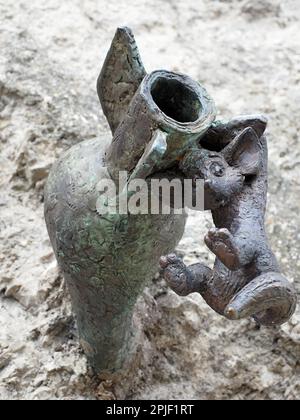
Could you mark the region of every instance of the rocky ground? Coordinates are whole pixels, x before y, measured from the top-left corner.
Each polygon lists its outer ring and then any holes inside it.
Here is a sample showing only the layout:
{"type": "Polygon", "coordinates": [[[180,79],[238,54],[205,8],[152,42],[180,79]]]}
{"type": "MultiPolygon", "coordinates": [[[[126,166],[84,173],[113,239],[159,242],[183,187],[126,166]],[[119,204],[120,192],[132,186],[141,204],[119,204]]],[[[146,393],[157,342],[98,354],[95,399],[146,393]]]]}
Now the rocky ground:
{"type": "MultiPolygon", "coordinates": [[[[179,298],[158,277],[145,291],[140,301],[144,334],[140,344],[142,357],[134,375],[116,384],[93,377],[77,344],[76,326],[72,315],[68,293],[56,265],[43,220],[43,186],[52,163],[64,150],[84,139],[97,137],[109,131],[95,93],[95,82],[116,27],[126,24],[134,30],[146,68],[150,71],[159,68],[183,72],[202,82],[214,98],[220,114],[225,117],[243,113],[264,113],[269,117],[270,167],[270,185],[267,224],[271,242],[286,274],[300,291],[299,263],[300,245],[300,150],[299,141],[300,66],[299,41],[300,5],[299,0],[125,0],[112,1],[98,0],[0,0],[0,309],[0,396],[4,399],[185,398],[204,399],[300,399],[300,311],[282,328],[259,330],[252,321],[232,323],[214,314],[198,296],[179,298]]],[[[191,263],[199,259],[212,261],[212,256],[203,244],[203,236],[212,223],[209,215],[195,213],[190,216],[185,236],[177,250],[191,263]]]]}

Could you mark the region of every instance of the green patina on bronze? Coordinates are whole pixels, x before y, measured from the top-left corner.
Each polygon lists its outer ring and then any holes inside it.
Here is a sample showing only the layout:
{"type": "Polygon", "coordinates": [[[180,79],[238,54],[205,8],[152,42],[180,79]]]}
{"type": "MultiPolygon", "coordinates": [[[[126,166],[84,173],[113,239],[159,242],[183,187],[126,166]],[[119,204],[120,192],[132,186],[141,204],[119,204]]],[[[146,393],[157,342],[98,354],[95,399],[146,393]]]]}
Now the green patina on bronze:
{"type": "Polygon", "coordinates": [[[204,88],[186,76],[164,71],[158,71],[147,75],[140,59],[132,33],[128,28],[119,28],[116,33],[99,78],[97,86],[100,100],[113,134],[113,138],[87,140],[73,147],[53,166],[45,190],[45,217],[52,245],[68,286],[77,320],[81,343],[90,363],[96,371],[113,371],[121,369],[135,347],[135,330],[132,321],[133,310],[137,299],[146,285],[156,273],[160,256],[168,253],[174,249],[183,235],[186,215],[99,215],[96,209],[98,182],[104,178],[118,179],[119,170],[126,170],[133,176],[149,176],[160,171],[162,175],[205,133],[215,119],[215,106],[204,88]],[[169,107],[168,103],[176,93],[178,106],[169,107]],[[191,122],[185,109],[190,102],[191,122]],[[154,145],[148,152],[147,147],[152,141],[154,145]],[[181,93],[178,97],[178,87],[181,93]],[[153,85],[155,90],[153,99],[153,85]]]}
{"type": "MultiPolygon", "coordinates": [[[[265,132],[267,121],[263,116],[241,116],[226,122],[215,121],[215,105],[204,88],[187,76],[162,70],[146,75],[131,30],[122,27],[116,33],[97,83],[98,95],[113,136],[85,141],[70,149],[53,167],[45,191],[45,216],[52,245],[70,291],[82,347],[95,371],[118,371],[133,356],[136,342],[133,321],[133,310],[138,297],[157,271],[159,259],[166,280],[172,289],[180,295],[198,292],[215,311],[231,320],[253,317],[262,325],[272,326],[281,324],[289,320],[296,308],[297,298],[294,288],[282,274],[276,259],[268,243],[265,226],[268,172],[268,153],[265,132]],[[127,182],[140,178],[150,183],[152,179],[203,179],[205,210],[211,210],[216,229],[211,230],[205,238],[206,245],[217,256],[213,270],[201,263],[188,267],[173,254],[168,255],[176,247],[184,232],[186,214],[152,215],[106,214],[99,211],[99,181],[106,179],[117,183],[121,170],[128,173],[127,182]]],[[[116,192],[118,200],[124,199],[124,189],[116,192]]]]}

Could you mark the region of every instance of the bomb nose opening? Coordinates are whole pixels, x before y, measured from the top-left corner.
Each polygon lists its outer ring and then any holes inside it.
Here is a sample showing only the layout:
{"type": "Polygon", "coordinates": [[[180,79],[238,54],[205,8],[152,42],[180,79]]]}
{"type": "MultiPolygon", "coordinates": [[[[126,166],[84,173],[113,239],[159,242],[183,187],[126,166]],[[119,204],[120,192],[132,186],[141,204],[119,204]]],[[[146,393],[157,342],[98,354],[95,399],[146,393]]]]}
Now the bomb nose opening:
{"type": "Polygon", "coordinates": [[[160,77],[155,80],[151,89],[151,94],[154,101],[163,113],[177,122],[184,123],[194,122],[198,120],[201,114],[202,106],[197,94],[189,87],[177,80],[165,77],[160,77]]]}

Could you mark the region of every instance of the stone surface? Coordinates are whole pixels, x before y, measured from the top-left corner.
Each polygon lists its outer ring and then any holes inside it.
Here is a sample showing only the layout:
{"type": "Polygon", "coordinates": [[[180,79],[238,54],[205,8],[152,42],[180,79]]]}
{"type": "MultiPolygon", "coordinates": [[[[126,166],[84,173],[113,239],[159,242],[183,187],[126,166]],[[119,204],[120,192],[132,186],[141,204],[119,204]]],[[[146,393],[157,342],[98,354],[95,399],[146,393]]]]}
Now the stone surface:
{"type": "MultiPolygon", "coordinates": [[[[116,27],[125,24],[133,28],[147,71],[164,68],[185,73],[202,82],[216,102],[220,115],[227,118],[242,113],[264,113],[269,117],[270,185],[267,224],[272,246],[282,264],[283,270],[300,292],[299,263],[300,240],[299,181],[300,154],[299,139],[299,74],[300,70],[299,39],[300,6],[298,0],[280,2],[261,0],[259,8],[244,0],[219,1],[165,0],[106,2],[102,0],[78,0],[74,1],[42,0],[22,1],[0,0],[0,291],[0,397],[8,399],[48,399],[144,398],[265,399],[299,399],[300,319],[299,309],[291,321],[279,329],[259,329],[250,321],[232,323],[215,315],[197,295],[180,299],[158,278],[144,291],[135,315],[144,328],[134,374],[126,378],[94,378],[77,343],[77,334],[68,296],[55,262],[43,220],[43,186],[50,166],[63,151],[84,139],[93,138],[105,133],[108,128],[98,103],[95,86],[96,80],[116,27]]],[[[199,259],[213,262],[213,257],[203,243],[203,236],[212,224],[209,215],[193,213],[190,217],[185,236],[177,250],[189,264],[199,259]]]]}

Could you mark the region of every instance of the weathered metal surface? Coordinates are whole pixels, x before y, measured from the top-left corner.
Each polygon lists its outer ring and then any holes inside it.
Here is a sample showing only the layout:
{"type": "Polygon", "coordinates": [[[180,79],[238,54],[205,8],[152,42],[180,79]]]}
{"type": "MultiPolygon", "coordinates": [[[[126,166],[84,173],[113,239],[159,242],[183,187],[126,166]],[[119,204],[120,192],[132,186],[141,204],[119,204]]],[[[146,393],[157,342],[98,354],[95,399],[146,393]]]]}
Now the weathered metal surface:
{"type": "Polygon", "coordinates": [[[91,364],[96,371],[114,371],[122,368],[126,360],[132,356],[135,345],[135,330],[132,320],[133,309],[137,299],[145,286],[156,273],[159,258],[174,250],[184,231],[186,214],[152,215],[115,214],[101,215],[96,206],[98,197],[97,184],[104,179],[117,180],[119,171],[128,170],[128,179],[141,178],[183,178],[198,177],[205,180],[205,208],[212,210],[217,229],[207,234],[206,243],[217,256],[216,264],[213,270],[201,264],[188,268],[173,255],[161,258],[161,264],[165,271],[165,277],[172,288],[181,295],[199,291],[213,309],[231,319],[254,315],[262,324],[274,324],[286,321],[294,311],[296,300],[293,288],[280,273],[276,260],[267,243],[264,226],[264,220],[267,188],[267,148],[264,133],[266,122],[262,117],[240,117],[227,123],[215,122],[215,108],[212,100],[203,87],[185,75],[164,71],[157,71],[147,75],[142,63],[131,31],[127,28],[119,28],[116,34],[98,80],[97,88],[100,100],[113,134],[113,139],[84,141],[70,149],[52,168],[45,190],[45,216],[50,238],[60,267],[67,282],[77,320],[81,344],[91,364]]]}
{"type": "Polygon", "coordinates": [[[188,267],[173,254],[161,258],[160,262],[163,269],[165,278],[174,291],[181,295],[186,295],[198,291],[212,308],[229,319],[235,320],[253,316],[259,324],[270,326],[281,324],[289,320],[296,308],[297,296],[294,288],[281,273],[275,257],[268,244],[265,229],[265,216],[268,185],[268,158],[267,141],[264,133],[267,122],[263,116],[237,118],[227,123],[216,123],[200,143],[199,148],[190,151],[180,165],[185,177],[198,177],[205,180],[205,200],[206,208],[211,210],[216,228],[209,231],[205,239],[207,246],[217,257],[213,270],[201,263],[188,267]],[[204,149],[203,144],[213,150],[215,143],[220,152],[204,149]]]}
{"type": "Polygon", "coordinates": [[[160,256],[173,250],[183,235],[186,217],[185,212],[181,215],[99,215],[96,208],[98,183],[104,178],[118,178],[119,170],[127,170],[130,177],[146,177],[160,169],[170,167],[176,158],[176,148],[179,157],[207,131],[215,117],[214,104],[204,89],[186,76],[160,71],[146,75],[137,50],[133,36],[128,28],[120,28],[117,32],[98,80],[98,93],[105,113],[113,133],[113,141],[88,140],[70,149],[52,168],[45,191],[45,216],[49,233],[54,250],[70,291],[82,346],[92,366],[97,371],[120,369],[130,356],[135,343],[132,322],[132,314],[135,303],[142,290],[155,274],[160,256]],[[168,106],[168,97],[160,97],[160,89],[167,83],[177,83],[170,91],[184,102],[177,108],[169,110],[178,121],[163,113],[153,98],[151,89],[156,88],[156,101],[162,99],[161,106],[168,106]],[[162,83],[161,88],[156,86],[158,78],[162,83]],[[193,114],[189,122],[189,111],[193,114]],[[178,97],[178,87],[181,91],[178,97]]]}
{"type": "Polygon", "coordinates": [[[118,177],[119,171],[132,171],[135,167],[145,148],[150,142],[155,132],[159,130],[166,134],[167,150],[162,160],[157,162],[152,171],[165,169],[175,164],[189,148],[195,146],[200,137],[204,135],[215,119],[216,112],[213,101],[202,86],[195,82],[187,76],[166,71],[158,70],[146,76],[132,99],[124,118],[116,130],[111,144],[107,153],[107,163],[113,177],[118,177]]]}

